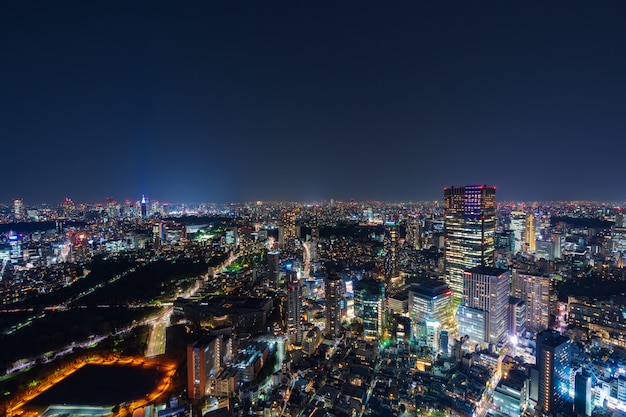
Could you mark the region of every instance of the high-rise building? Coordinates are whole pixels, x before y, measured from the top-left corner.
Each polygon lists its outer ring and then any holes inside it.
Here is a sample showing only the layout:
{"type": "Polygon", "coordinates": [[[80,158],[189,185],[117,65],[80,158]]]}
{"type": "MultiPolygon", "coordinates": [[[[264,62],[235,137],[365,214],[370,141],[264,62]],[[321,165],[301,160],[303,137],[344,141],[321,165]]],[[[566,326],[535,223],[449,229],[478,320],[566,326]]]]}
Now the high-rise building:
{"type": "Polygon", "coordinates": [[[211,377],[215,375],[220,371],[222,355],[222,338],[218,336],[207,336],[187,346],[188,387],[188,394],[191,398],[200,399],[209,393],[210,386],[209,382],[211,377]]]}
{"type": "Polygon", "coordinates": [[[526,302],[527,320],[527,327],[529,330],[540,331],[548,328],[549,324],[551,301],[552,279],[550,276],[528,274],[517,270],[513,268],[512,279],[512,295],[517,298],[524,300],[526,302]]]}
{"type": "Polygon", "coordinates": [[[292,209],[293,210],[286,210],[283,216],[283,221],[284,239],[286,243],[293,243],[297,236],[296,229],[296,211],[292,209]]]}
{"type": "Polygon", "coordinates": [[[271,284],[277,287],[279,283],[280,265],[280,252],[276,251],[269,251],[267,254],[268,264],[269,280],[271,284]]]}
{"type": "Polygon", "coordinates": [[[576,374],[574,381],[575,386],[574,411],[575,414],[581,416],[591,416],[593,406],[591,388],[592,382],[592,378],[590,374],[584,371],[576,374]]]}
{"type": "Polygon", "coordinates": [[[287,286],[287,332],[290,345],[300,345],[302,341],[302,285],[296,277],[290,281],[287,286]]]}
{"type": "Polygon", "coordinates": [[[15,198],[14,200],[13,198],[13,217],[14,221],[20,221],[24,219],[24,206],[23,199],[19,198],[15,198]]]}
{"type": "Polygon", "coordinates": [[[324,278],[325,290],[325,322],[326,326],[325,333],[328,337],[335,338],[339,337],[341,330],[341,289],[342,281],[336,273],[331,273],[326,277],[324,278]]]}
{"type": "Polygon", "coordinates": [[[487,314],[484,310],[469,307],[464,305],[460,305],[456,313],[459,334],[464,337],[467,336],[471,343],[483,343],[486,339],[486,334],[485,330],[486,328],[487,314]]]}
{"type": "Polygon", "coordinates": [[[510,228],[513,234],[514,238],[514,245],[513,250],[515,254],[522,251],[524,247],[525,240],[526,216],[524,212],[518,211],[513,211],[510,215],[510,228]]]}
{"type": "Polygon", "coordinates": [[[421,238],[422,232],[422,226],[420,218],[416,216],[412,216],[408,218],[406,226],[407,243],[414,249],[420,249],[422,244],[421,238]]]}
{"type": "Polygon", "coordinates": [[[530,212],[526,214],[525,229],[525,240],[527,245],[530,252],[535,252],[536,248],[536,218],[534,213],[530,212]]]}
{"type": "Polygon", "coordinates": [[[496,192],[495,187],[489,187],[485,185],[478,186],[448,187],[444,189],[444,206],[445,210],[444,221],[445,255],[444,267],[446,280],[455,297],[460,298],[463,293],[463,271],[479,265],[494,266],[496,213],[495,196],[496,192]]]}
{"type": "Polygon", "coordinates": [[[399,235],[398,224],[394,222],[389,222],[385,224],[384,247],[385,254],[384,265],[384,275],[387,283],[389,284],[390,280],[398,275],[398,253],[397,249],[399,235]]]}
{"type": "Polygon", "coordinates": [[[355,282],[354,296],[355,314],[363,320],[364,338],[367,341],[374,341],[379,339],[382,335],[384,323],[384,309],[385,289],[384,282],[377,281],[371,278],[367,278],[355,282]]]}
{"type": "Polygon", "coordinates": [[[537,336],[536,349],[536,361],[538,369],[538,401],[537,405],[544,415],[554,415],[563,409],[569,397],[570,379],[570,339],[554,330],[549,329],[541,331],[537,336]]]}
{"type": "Polygon", "coordinates": [[[437,340],[439,329],[449,327],[452,316],[452,292],[444,281],[432,280],[418,285],[411,286],[409,290],[409,314],[413,322],[415,330],[414,333],[417,338],[425,340],[428,345],[438,349],[437,340]]]}
{"type": "Polygon", "coordinates": [[[141,209],[141,216],[142,218],[146,218],[147,216],[147,203],[146,199],[144,195],[142,195],[142,198],[140,203],[141,209]]]}
{"type": "Polygon", "coordinates": [[[485,313],[485,327],[484,340],[474,340],[474,342],[480,343],[485,342],[495,345],[505,340],[508,328],[509,298],[511,279],[509,270],[484,266],[478,266],[464,272],[463,295],[463,306],[484,311],[485,313]]]}

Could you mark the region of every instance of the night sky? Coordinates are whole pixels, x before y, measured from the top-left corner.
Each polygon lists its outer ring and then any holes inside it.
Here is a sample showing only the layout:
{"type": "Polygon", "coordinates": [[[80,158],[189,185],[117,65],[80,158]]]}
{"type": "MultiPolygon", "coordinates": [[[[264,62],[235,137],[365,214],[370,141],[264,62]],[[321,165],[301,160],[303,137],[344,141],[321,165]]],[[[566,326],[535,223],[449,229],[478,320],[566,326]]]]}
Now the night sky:
{"type": "Polygon", "coordinates": [[[78,202],[101,202],[106,197],[138,199],[141,194],[169,202],[348,199],[409,200],[442,199],[443,186],[485,183],[498,186],[498,200],[626,200],[626,1],[475,2],[251,1],[145,1],[53,1],[0,1],[0,131],[3,174],[0,203],[22,196],[26,203],[57,203],[67,196],[78,202]]]}

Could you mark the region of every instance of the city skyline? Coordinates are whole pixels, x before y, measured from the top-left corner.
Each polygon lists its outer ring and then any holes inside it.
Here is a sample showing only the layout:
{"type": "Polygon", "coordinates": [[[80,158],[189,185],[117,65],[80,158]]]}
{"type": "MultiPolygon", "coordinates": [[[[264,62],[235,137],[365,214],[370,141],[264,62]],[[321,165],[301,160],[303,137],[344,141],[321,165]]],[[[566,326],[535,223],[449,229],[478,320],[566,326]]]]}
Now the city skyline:
{"type": "Polygon", "coordinates": [[[91,3],[26,5],[18,2],[4,5],[0,20],[6,42],[3,51],[0,137],[8,179],[3,188],[5,202],[18,196],[31,203],[62,201],[67,196],[82,202],[100,201],[104,195],[120,200],[142,194],[170,201],[318,201],[324,198],[343,200],[417,201],[439,199],[443,185],[496,184],[500,201],[626,200],[620,180],[626,173],[620,157],[624,150],[626,84],[622,79],[626,66],[622,46],[626,41],[624,3],[554,2],[546,4],[416,4],[342,3],[289,4],[274,8],[262,3],[228,4],[192,2],[176,6],[166,3],[91,3]]]}

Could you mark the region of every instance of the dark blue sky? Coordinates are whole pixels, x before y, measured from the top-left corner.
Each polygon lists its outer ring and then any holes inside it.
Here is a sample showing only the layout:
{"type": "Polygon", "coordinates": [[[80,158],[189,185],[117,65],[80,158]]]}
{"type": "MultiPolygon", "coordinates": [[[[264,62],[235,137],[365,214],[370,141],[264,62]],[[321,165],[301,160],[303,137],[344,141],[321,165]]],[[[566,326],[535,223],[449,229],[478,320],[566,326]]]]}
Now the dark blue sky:
{"type": "Polygon", "coordinates": [[[322,198],[407,200],[442,199],[442,186],[481,183],[498,185],[498,200],[605,199],[626,201],[626,10],[626,2],[620,1],[479,2],[399,2],[327,1],[277,2],[185,1],[181,2],[7,1],[0,3],[0,133],[4,175],[0,201],[22,196],[28,203],[61,201],[65,196],[84,202],[104,201],[104,197],[137,198],[142,193],[163,201],[317,200],[322,198]]]}

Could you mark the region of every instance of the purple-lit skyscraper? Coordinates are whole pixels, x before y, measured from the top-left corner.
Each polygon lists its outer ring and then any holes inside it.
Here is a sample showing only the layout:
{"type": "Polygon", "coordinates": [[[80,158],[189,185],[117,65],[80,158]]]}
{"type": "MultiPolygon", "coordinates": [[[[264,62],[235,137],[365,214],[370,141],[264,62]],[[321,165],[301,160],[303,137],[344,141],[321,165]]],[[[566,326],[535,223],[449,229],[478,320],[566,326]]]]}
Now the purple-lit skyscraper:
{"type": "Polygon", "coordinates": [[[445,210],[444,225],[445,251],[445,279],[453,292],[455,298],[461,298],[463,294],[463,272],[477,266],[494,266],[496,211],[495,188],[484,185],[475,185],[460,187],[444,187],[444,206],[445,210]]]}

